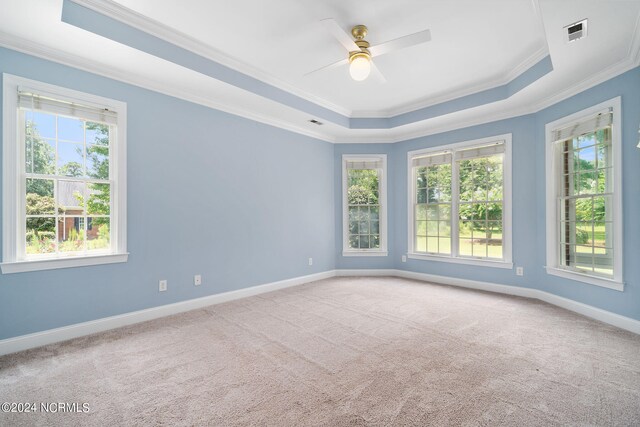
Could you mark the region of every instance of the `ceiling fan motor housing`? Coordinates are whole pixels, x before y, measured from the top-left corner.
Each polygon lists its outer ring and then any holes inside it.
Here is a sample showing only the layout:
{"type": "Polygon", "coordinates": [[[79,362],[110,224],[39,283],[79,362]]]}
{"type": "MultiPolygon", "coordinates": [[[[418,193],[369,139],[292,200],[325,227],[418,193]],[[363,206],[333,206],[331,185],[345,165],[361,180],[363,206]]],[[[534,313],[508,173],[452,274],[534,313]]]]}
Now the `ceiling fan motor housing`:
{"type": "Polygon", "coordinates": [[[363,38],[366,37],[368,30],[365,25],[357,25],[352,28],[351,33],[355,39],[354,43],[360,48],[360,51],[355,51],[349,52],[349,61],[351,62],[357,57],[365,57],[369,60],[371,56],[368,48],[370,47],[370,43],[363,38]]]}

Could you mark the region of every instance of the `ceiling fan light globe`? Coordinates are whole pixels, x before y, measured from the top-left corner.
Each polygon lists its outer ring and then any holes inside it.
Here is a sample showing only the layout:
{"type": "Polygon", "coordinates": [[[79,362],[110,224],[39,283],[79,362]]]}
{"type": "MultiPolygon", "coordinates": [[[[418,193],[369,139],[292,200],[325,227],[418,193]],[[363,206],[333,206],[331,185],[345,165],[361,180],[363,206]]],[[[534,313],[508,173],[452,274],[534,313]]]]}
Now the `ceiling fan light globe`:
{"type": "Polygon", "coordinates": [[[351,76],[353,80],[358,81],[363,81],[369,76],[371,69],[370,59],[363,55],[362,56],[358,55],[351,59],[349,71],[351,76]]]}

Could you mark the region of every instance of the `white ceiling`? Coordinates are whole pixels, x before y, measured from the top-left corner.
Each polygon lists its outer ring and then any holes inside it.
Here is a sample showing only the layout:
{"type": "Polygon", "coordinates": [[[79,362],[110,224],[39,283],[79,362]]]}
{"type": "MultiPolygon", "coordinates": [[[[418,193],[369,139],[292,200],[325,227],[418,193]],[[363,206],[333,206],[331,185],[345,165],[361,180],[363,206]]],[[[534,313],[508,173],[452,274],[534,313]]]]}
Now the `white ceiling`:
{"type": "MultiPolygon", "coordinates": [[[[347,116],[356,117],[387,117],[506,83],[547,54],[551,56],[554,70],[509,99],[386,130],[355,130],[328,123],[320,127],[309,124],[307,114],[172,63],[61,22],[62,0],[0,0],[0,45],[57,61],[241,115],[335,142],[390,142],[461,126],[534,111],[638,65],[640,0],[455,0],[370,0],[365,2],[349,0],[271,0],[205,1],[117,0],[117,5],[127,7],[140,22],[148,22],[177,32],[175,41],[190,39],[211,58],[347,116]],[[373,45],[424,29],[431,29],[432,42],[376,58],[376,63],[388,80],[383,84],[372,79],[359,83],[351,80],[345,67],[305,77],[306,72],[346,57],[344,49],[318,23],[319,19],[333,17],[347,30],[353,25],[363,23],[369,27],[368,39],[373,45]],[[589,37],[569,44],[563,40],[563,26],[585,18],[589,18],[589,37]]],[[[76,0],[96,6],[115,5],[107,0],[76,0]]],[[[172,38],[173,31],[167,31],[164,38],[172,38]]]]}
{"type": "Polygon", "coordinates": [[[356,115],[366,112],[391,111],[431,98],[504,81],[513,69],[532,58],[541,59],[547,48],[543,28],[530,0],[440,1],[390,0],[327,0],[280,0],[276,1],[252,0],[219,1],[189,0],[166,2],[159,8],[157,0],[116,0],[122,5],[192,37],[239,61],[244,62],[306,92],[340,106],[356,115]],[[373,45],[426,29],[431,29],[431,42],[379,57],[374,60],[387,79],[385,85],[371,78],[357,84],[349,77],[347,66],[303,76],[309,72],[347,57],[347,51],[318,23],[322,18],[334,18],[348,33],[355,24],[366,24],[369,30],[368,41],[373,45]]]}

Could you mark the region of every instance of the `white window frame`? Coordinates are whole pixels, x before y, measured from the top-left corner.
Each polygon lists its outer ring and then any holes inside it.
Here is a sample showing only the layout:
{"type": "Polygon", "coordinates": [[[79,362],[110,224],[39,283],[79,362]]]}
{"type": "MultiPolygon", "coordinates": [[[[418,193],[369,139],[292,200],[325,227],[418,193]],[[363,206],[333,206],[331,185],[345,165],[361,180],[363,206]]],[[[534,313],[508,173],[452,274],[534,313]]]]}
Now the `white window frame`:
{"type": "Polygon", "coordinates": [[[388,256],[387,210],[387,158],[386,154],[365,154],[361,155],[342,155],[342,183],[343,239],[343,256],[388,256]],[[380,211],[379,215],[380,239],[380,248],[364,249],[353,249],[349,247],[349,221],[347,191],[348,187],[347,164],[355,161],[382,161],[383,166],[379,178],[379,197],[380,211]]]}
{"type": "Polygon", "coordinates": [[[512,140],[512,133],[500,135],[411,151],[407,153],[407,163],[408,195],[407,205],[408,209],[408,247],[407,258],[414,259],[463,264],[508,269],[513,269],[512,254],[512,140]],[[413,202],[416,189],[412,163],[413,157],[436,152],[448,152],[453,154],[454,151],[470,148],[474,146],[490,144],[490,143],[504,140],[503,184],[503,260],[496,260],[468,257],[455,255],[458,251],[458,196],[459,178],[457,161],[452,157],[452,202],[451,213],[452,217],[451,238],[451,255],[441,254],[443,255],[415,253],[415,238],[414,233],[415,223],[413,202]]]}
{"type": "Polygon", "coordinates": [[[126,103],[4,73],[3,78],[3,191],[2,203],[3,257],[1,267],[3,274],[113,263],[126,262],[128,258],[126,236],[126,103]],[[87,255],[63,257],[45,257],[37,259],[20,258],[20,240],[24,240],[24,182],[24,140],[20,141],[18,125],[18,87],[25,87],[52,98],[87,105],[95,105],[117,112],[117,127],[115,143],[110,148],[110,179],[112,180],[111,251],[106,254],[87,255]]]}
{"type": "Polygon", "coordinates": [[[548,274],[620,291],[624,291],[623,272],[623,224],[622,201],[622,138],[621,97],[617,97],[546,124],[545,128],[546,192],[546,270],[548,274]],[[614,277],[611,279],[569,270],[560,266],[558,257],[559,235],[559,228],[556,198],[558,185],[557,179],[558,161],[554,147],[554,131],[571,125],[611,107],[613,113],[611,129],[612,158],[614,167],[613,174],[613,263],[614,277]]]}

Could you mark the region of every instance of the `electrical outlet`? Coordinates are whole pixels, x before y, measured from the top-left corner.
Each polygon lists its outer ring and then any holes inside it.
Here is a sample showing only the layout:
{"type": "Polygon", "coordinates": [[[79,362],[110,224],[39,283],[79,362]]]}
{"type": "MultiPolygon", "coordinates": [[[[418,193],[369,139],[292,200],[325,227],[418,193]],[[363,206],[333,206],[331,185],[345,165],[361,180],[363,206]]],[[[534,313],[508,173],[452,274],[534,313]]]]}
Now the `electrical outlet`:
{"type": "Polygon", "coordinates": [[[524,274],[523,267],[516,267],[516,275],[521,276],[525,275],[524,274]]]}
{"type": "Polygon", "coordinates": [[[194,278],[194,285],[197,286],[201,285],[202,283],[202,279],[201,275],[195,275],[194,278]]]}
{"type": "Polygon", "coordinates": [[[407,257],[406,255],[402,255],[402,261],[403,263],[407,262],[407,257]]]}
{"type": "Polygon", "coordinates": [[[310,257],[308,260],[308,265],[311,266],[313,265],[313,258],[310,257]]]}
{"type": "Polygon", "coordinates": [[[168,280],[160,280],[159,283],[159,291],[162,292],[166,291],[168,286],[167,281],[168,280]]]}

